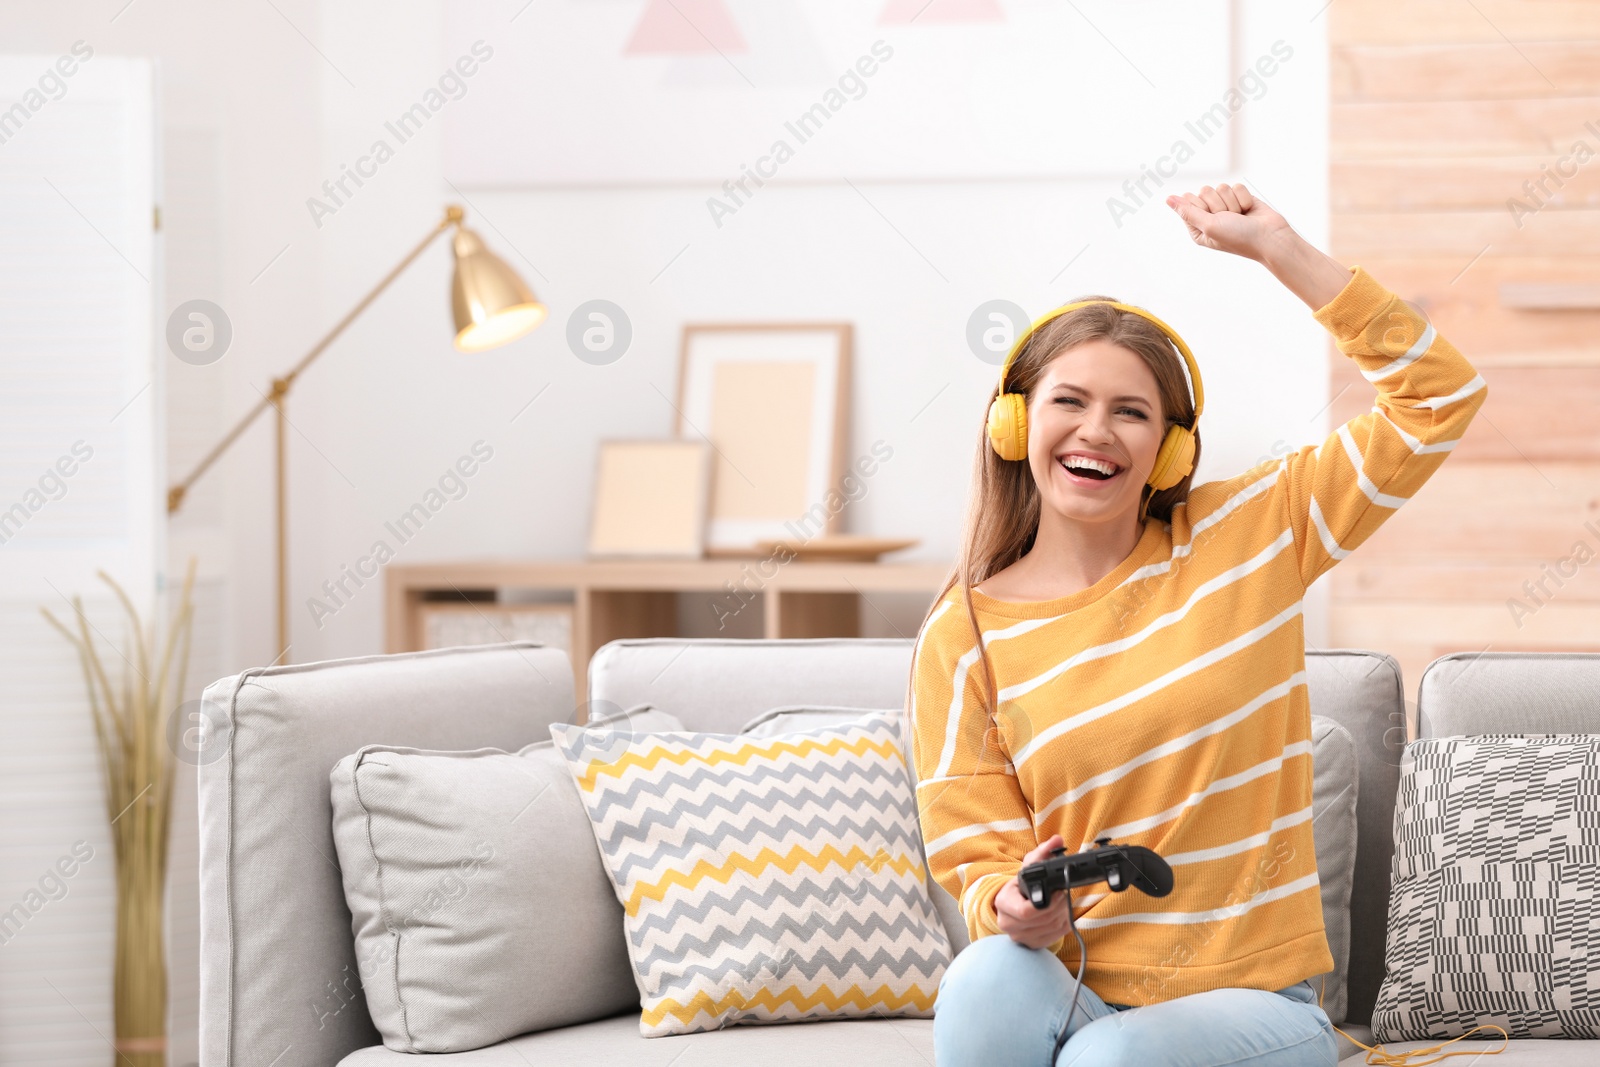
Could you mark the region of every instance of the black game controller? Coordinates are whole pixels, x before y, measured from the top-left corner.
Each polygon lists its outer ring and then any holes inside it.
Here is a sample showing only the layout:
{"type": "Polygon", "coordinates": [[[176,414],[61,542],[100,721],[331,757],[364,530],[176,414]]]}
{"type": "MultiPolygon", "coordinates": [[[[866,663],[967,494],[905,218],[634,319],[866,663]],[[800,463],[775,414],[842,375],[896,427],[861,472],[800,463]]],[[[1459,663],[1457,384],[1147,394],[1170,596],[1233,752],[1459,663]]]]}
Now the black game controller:
{"type": "Polygon", "coordinates": [[[1114,892],[1122,892],[1131,885],[1153,897],[1163,897],[1173,889],[1173,875],[1170,867],[1159,855],[1147,848],[1135,845],[1113,845],[1110,838],[1100,838],[1095,841],[1099,848],[1066,856],[1064,847],[1053,850],[1047,859],[1024,866],[1018,876],[1022,889],[1037,910],[1047,909],[1054,893],[1072,887],[1105,881],[1114,892]]]}

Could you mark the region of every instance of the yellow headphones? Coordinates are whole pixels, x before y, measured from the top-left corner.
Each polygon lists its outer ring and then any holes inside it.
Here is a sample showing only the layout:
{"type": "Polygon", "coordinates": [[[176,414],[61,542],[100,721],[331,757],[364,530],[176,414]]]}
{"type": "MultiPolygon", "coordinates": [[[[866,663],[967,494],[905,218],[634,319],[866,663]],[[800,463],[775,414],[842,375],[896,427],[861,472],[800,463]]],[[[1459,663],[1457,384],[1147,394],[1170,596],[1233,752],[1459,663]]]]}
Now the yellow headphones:
{"type": "MultiPolygon", "coordinates": [[[[998,395],[989,408],[987,430],[991,445],[1002,459],[1014,461],[1027,459],[1027,420],[1025,395],[1005,392],[1005,380],[1011,364],[1026,342],[1039,328],[1060,315],[1091,304],[1107,304],[1120,310],[1140,315],[1158,326],[1175,345],[1189,366],[1197,425],[1203,406],[1203,388],[1198,366],[1189,348],[1178,334],[1158,318],[1139,307],[1109,300],[1091,300],[1064,305],[1043,315],[1014,343],[1002,367],[998,395]]],[[[1157,491],[1172,487],[1192,471],[1195,448],[1193,428],[1174,424],[1167,430],[1147,483],[1157,491]]]]}

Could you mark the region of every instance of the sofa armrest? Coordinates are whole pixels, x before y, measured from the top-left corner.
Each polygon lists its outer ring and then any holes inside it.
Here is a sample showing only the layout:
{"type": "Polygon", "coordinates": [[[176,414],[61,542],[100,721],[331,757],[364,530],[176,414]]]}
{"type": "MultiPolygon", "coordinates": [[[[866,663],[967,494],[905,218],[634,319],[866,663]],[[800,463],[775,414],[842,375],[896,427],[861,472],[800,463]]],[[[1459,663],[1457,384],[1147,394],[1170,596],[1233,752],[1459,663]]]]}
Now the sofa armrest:
{"type": "Polygon", "coordinates": [[[563,650],[522,642],[254,669],[212,683],[201,697],[212,734],[199,761],[201,984],[200,1050],[204,1067],[277,1063],[334,1064],[353,1050],[380,1042],[366,1007],[332,834],[329,770],[339,759],[369,742],[437,749],[517,748],[548,737],[548,724],[572,719],[575,708],[571,663],[563,650]]]}

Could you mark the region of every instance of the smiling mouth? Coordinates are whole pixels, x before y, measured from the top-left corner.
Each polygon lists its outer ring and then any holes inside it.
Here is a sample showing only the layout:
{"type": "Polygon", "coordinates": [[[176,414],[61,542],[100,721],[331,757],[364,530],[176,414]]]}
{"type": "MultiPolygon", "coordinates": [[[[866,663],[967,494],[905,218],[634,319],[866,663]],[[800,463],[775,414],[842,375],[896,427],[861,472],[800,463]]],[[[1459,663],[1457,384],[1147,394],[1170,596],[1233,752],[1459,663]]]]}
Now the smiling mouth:
{"type": "Polygon", "coordinates": [[[1064,460],[1058,460],[1059,465],[1068,477],[1082,483],[1104,483],[1115,479],[1128,469],[1119,465],[1113,473],[1107,474],[1099,470],[1084,466],[1072,467],[1064,460]]]}

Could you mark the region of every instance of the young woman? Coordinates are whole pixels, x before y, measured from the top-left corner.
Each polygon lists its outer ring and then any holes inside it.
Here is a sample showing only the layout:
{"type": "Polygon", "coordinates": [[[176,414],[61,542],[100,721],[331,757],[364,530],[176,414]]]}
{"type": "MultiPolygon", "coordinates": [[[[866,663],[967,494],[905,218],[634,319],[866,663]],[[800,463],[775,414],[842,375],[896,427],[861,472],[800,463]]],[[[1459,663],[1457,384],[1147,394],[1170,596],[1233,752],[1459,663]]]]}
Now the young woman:
{"type": "Polygon", "coordinates": [[[1192,466],[1155,468],[1170,427],[1190,428],[1198,463],[1197,407],[1184,360],[1156,321],[1100,302],[1048,317],[1020,341],[997,392],[1021,394],[1025,417],[1009,444],[981,435],[960,558],[923,624],[913,659],[909,706],[922,826],[931,876],[959,901],[973,943],[953,961],[938,990],[934,1034],[939,1067],[1146,1064],[1192,1067],[1334,1064],[1335,1034],[1310,980],[1334,969],[1322,919],[1311,819],[1312,767],[1302,614],[1304,590],[1369,536],[1437,470],[1488,394],[1475,370],[1419,313],[1358,266],[1347,268],[1314,248],[1243,186],[1222,185],[1167,200],[1200,246],[1259,261],[1302,301],[1377,390],[1376,405],[1326,438],[1227,479],[1191,486],[1192,466]],[[1037,911],[1018,888],[1018,869],[1059,847],[1084,852],[1100,838],[1149,847],[1170,863],[1176,887],[1164,898],[1083,886],[1037,911]]]}

